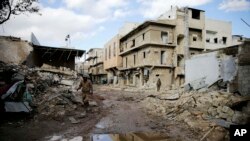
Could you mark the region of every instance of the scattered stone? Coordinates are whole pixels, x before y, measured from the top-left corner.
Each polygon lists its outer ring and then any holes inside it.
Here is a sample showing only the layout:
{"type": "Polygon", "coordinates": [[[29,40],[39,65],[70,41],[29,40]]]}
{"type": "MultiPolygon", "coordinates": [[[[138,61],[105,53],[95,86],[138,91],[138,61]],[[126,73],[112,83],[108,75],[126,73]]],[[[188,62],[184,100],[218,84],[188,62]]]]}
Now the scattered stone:
{"type": "Polygon", "coordinates": [[[98,106],[97,102],[95,101],[89,101],[89,106],[98,106]]]}
{"type": "Polygon", "coordinates": [[[63,138],[61,137],[63,136],[54,136],[48,141],[58,141],[63,138]]]}
{"type": "Polygon", "coordinates": [[[157,96],[160,98],[158,99],[165,100],[175,100],[179,99],[180,95],[179,97],[179,93],[175,93],[177,94],[173,94],[169,95],[170,94],[166,95],[161,95],[157,96]]]}
{"type": "Polygon", "coordinates": [[[84,112],[80,113],[81,114],[77,117],[79,118],[83,118],[87,116],[87,114],[85,110],[84,112]]]}
{"type": "Polygon", "coordinates": [[[81,121],[77,121],[74,117],[69,117],[69,119],[72,124],[76,124],[80,122],[81,121]]]}
{"type": "Polygon", "coordinates": [[[83,139],[83,137],[82,136],[78,136],[76,137],[75,137],[71,139],[68,140],[70,141],[82,141],[83,139]]]}

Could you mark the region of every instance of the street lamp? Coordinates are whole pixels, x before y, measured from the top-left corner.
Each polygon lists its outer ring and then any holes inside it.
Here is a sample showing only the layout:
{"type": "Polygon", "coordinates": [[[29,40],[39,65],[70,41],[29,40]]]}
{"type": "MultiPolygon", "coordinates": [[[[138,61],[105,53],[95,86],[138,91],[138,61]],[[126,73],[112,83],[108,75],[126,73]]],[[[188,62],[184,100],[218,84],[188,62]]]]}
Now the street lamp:
{"type": "Polygon", "coordinates": [[[67,47],[70,47],[70,35],[68,34],[65,39],[66,43],[67,43],[67,47]]]}

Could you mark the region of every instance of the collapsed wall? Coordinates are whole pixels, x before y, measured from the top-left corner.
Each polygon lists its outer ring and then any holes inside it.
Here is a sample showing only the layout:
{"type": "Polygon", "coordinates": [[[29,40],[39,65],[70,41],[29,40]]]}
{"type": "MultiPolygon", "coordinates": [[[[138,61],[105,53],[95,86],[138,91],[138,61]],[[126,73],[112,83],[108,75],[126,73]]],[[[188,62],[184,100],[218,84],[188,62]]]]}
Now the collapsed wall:
{"type": "Polygon", "coordinates": [[[26,41],[24,41],[19,38],[8,36],[10,37],[4,36],[0,36],[0,60],[8,64],[20,64],[25,62],[30,53],[31,52],[33,51],[33,47],[26,41]]]}

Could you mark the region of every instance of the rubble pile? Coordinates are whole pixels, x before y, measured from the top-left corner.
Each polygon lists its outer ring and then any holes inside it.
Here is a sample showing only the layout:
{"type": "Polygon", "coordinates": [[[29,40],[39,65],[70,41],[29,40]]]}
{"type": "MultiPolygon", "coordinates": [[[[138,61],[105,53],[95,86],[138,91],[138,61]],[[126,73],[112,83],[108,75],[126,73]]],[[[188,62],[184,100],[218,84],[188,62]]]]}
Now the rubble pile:
{"type": "Polygon", "coordinates": [[[160,116],[166,119],[170,119],[179,121],[183,121],[192,127],[197,128],[204,130],[205,128],[215,124],[220,125],[227,128],[231,124],[245,124],[249,122],[250,116],[250,97],[244,97],[234,94],[223,92],[218,91],[206,92],[200,92],[192,91],[190,92],[184,92],[181,94],[168,94],[154,95],[150,95],[140,102],[145,106],[148,113],[154,115],[160,116]]]}
{"type": "MultiPolygon", "coordinates": [[[[25,66],[21,65],[11,65],[0,63],[0,70],[1,76],[0,80],[1,84],[0,88],[8,85],[13,86],[13,80],[16,84],[16,81],[23,81],[25,77],[28,79],[27,84],[27,89],[31,97],[32,101],[29,102],[29,106],[33,108],[30,112],[35,113],[35,119],[46,119],[63,120],[66,118],[73,123],[79,123],[75,118],[82,118],[86,116],[86,108],[84,108],[80,91],[76,92],[76,87],[78,87],[81,80],[76,74],[77,73],[72,71],[61,69],[48,69],[44,70],[44,68],[29,68],[25,66]]],[[[97,111],[98,111],[98,106],[97,102],[92,98],[90,102],[90,107],[96,107],[91,109],[97,111]]],[[[20,102],[24,102],[23,98],[20,102]]],[[[6,104],[6,100],[2,100],[5,102],[6,104]]],[[[13,101],[14,103],[17,101],[13,101]]]]}

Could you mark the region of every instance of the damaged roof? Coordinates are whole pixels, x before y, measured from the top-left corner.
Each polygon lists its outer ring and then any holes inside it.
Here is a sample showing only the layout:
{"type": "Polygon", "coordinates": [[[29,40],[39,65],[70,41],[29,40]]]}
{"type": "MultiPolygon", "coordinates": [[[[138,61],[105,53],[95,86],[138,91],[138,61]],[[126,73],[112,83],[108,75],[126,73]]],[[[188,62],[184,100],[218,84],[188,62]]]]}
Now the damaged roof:
{"type": "Polygon", "coordinates": [[[51,47],[49,46],[33,45],[35,51],[39,51],[39,54],[43,55],[41,56],[43,57],[47,56],[52,57],[56,56],[58,57],[59,55],[59,60],[64,58],[65,59],[67,60],[72,57],[81,57],[86,51],[84,50],[68,48],[51,47]]]}

